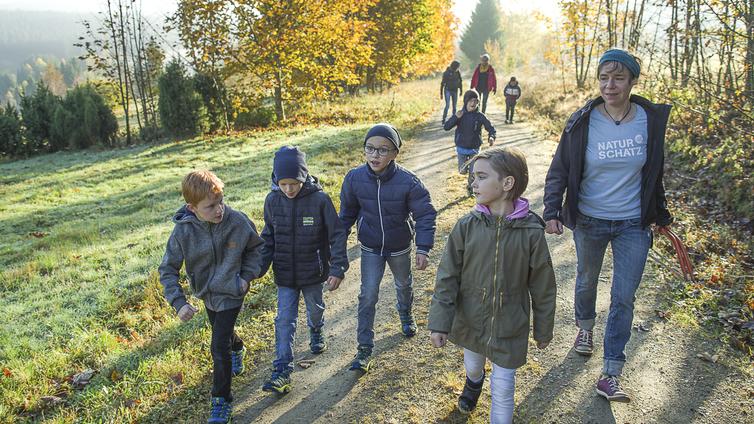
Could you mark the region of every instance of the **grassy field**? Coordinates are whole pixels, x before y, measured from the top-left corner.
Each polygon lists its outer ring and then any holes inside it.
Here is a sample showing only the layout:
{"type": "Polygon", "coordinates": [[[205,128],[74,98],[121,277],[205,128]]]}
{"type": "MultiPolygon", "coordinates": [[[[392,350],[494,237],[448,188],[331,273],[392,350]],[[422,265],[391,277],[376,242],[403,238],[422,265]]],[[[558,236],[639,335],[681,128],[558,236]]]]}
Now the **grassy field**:
{"type": "MultiPolygon", "coordinates": [[[[63,152],[0,165],[0,352],[0,421],[89,422],[162,422],[192,416],[206,409],[211,384],[208,325],[205,314],[183,325],[163,299],[156,269],[172,226],[170,217],[182,204],[180,181],[183,175],[194,168],[212,168],[225,182],[226,203],[249,214],[261,230],[263,200],[269,188],[273,151],[285,144],[297,145],[307,152],[309,170],[320,179],[338,207],[338,195],[344,172],[360,162],[362,137],[371,123],[383,120],[394,122],[406,137],[439,103],[434,94],[438,80],[407,82],[388,92],[314,106],[311,122],[328,122],[327,115],[333,115],[340,126],[313,124],[254,132],[242,136],[197,138],[177,142],[106,151],[63,152]],[[94,371],[89,384],[81,384],[82,372],[94,371]]],[[[274,292],[269,276],[254,282],[237,328],[252,355],[268,347],[273,336],[274,292]]]]}

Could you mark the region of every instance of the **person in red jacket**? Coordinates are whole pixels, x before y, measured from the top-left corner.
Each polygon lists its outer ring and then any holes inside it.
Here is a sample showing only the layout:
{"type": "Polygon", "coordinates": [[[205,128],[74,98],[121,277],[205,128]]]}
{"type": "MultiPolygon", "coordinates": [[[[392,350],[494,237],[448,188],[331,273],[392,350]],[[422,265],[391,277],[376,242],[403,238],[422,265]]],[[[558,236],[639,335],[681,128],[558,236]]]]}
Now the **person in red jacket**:
{"type": "Polygon", "coordinates": [[[481,108],[482,113],[486,113],[486,107],[488,96],[491,91],[495,95],[497,84],[494,68],[489,64],[490,56],[487,54],[483,54],[480,58],[480,63],[475,69],[472,77],[471,88],[476,90],[480,94],[482,107],[481,108]]]}

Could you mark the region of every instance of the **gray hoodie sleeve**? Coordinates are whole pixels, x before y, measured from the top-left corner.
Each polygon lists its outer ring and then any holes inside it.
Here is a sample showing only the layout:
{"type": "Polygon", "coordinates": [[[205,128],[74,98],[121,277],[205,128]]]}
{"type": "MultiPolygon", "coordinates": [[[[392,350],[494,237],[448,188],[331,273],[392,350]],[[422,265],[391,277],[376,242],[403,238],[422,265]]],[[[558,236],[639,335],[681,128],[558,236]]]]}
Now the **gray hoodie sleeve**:
{"type": "Polygon", "coordinates": [[[247,243],[243,255],[240,274],[240,278],[247,282],[260,277],[263,275],[262,270],[264,241],[259,235],[253,222],[245,215],[243,215],[251,227],[251,231],[249,235],[247,243]]]}
{"type": "Polygon", "coordinates": [[[182,288],[179,282],[179,273],[184,261],[183,251],[177,239],[175,228],[168,240],[166,250],[158,270],[160,277],[160,282],[164,289],[164,295],[167,301],[177,312],[188,303],[182,288]]]}

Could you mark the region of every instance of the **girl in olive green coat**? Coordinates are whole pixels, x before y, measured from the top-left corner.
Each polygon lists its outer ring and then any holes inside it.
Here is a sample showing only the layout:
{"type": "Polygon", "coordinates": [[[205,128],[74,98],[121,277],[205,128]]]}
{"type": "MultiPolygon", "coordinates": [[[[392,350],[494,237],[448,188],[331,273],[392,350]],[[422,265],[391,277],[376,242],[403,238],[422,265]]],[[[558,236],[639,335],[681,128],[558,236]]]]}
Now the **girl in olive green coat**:
{"type": "Polygon", "coordinates": [[[544,221],[529,209],[527,200],[521,197],[528,183],[528,171],[524,154],[516,148],[492,148],[484,151],[474,157],[472,188],[477,202],[476,208],[457,222],[450,235],[437,273],[436,284],[429,315],[429,327],[433,344],[440,348],[449,340],[464,348],[464,363],[466,370],[466,384],[458,402],[459,411],[468,413],[476,406],[484,380],[484,363],[489,358],[494,365],[491,379],[492,407],[490,417],[492,424],[512,422],[515,370],[526,363],[531,312],[533,312],[533,336],[539,349],[546,348],[553,336],[556,289],[551,259],[544,234],[544,221]]]}

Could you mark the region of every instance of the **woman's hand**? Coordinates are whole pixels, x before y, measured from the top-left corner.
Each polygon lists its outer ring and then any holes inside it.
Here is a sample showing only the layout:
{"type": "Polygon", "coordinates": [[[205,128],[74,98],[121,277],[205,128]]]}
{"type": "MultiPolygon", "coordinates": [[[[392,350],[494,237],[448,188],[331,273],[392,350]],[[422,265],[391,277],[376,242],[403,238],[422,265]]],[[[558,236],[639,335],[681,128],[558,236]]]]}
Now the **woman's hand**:
{"type": "Polygon", "coordinates": [[[555,234],[559,235],[563,233],[563,227],[562,223],[558,220],[557,219],[553,219],[546,222],[545,233],[550,234],[555,234]]]}

